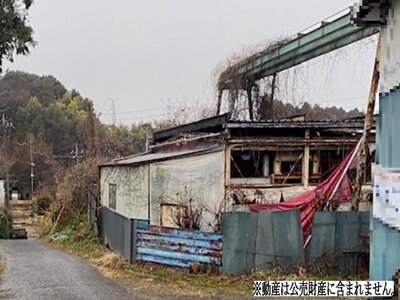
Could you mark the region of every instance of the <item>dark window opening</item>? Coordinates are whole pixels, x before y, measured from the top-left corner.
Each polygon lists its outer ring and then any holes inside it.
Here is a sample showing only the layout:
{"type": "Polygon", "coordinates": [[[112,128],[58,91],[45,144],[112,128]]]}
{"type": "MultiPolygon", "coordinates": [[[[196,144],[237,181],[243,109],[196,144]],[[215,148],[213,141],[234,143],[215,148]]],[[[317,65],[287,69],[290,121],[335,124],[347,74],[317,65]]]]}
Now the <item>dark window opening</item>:
{"type": "Polygon", "coordinates": [[[367,183],[371,183],[372,181],[372,173],[371,175],[372,168],[371,168],[373,163],[375,163],[375,159],[376,153],[374,149],[371,154],[369,151],[367,154],[366,174],[365,175],[364,182],[367,183]]]}
{"type": "Polygon", "coordinates": [[[320,152],[320,164],[321,176],[321,180],[324,180],[328,178],[344,159],[349,151],[350,150],[337,149],[339,150],[324,150],[320,152]]]}
{"type": "Polygon", "coordinates": [[[116,209],[116,202],[117,186],[114,184],[109,184],[109,208],[114,209],[116,209]]]}
{"type": "Polygon", "coordinates": [[[282,174],[287,174],[296,175],[294,174],[301,175],[302,173],[302,164],[301,160],[297,161],[282,161],[281,164],[281,170],[282,174]]]}
{"type": "MultiPolygon", "coordinates": [[[[291,153],[291,159],[286,158],[286,159],[280,161],[280,173],[274,175],[274,184],[298,184],[302,182],[302,167],[303,165],[300,153],[291,153]]],[[[290,153],[282,152],[281,154],[283,158],[290,153]]]]}
{"type": "Polygon", "coordinates": [[[274,154],[270,152],[262,151],[255,151],[248,150],[244,151],[231,151],[231,178],[259,178],[268,177],[273,171],[273,160],[274,154]]]}

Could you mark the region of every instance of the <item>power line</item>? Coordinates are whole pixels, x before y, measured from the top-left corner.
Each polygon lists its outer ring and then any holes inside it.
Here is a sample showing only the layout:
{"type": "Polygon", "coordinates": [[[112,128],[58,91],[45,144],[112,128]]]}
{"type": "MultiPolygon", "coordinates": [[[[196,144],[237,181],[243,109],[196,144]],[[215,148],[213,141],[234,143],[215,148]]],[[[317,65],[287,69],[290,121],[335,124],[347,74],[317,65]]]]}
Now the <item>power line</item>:
{"type": "Polygon", "coordinates": [[[146,119],[156,118],[165,117],[165,114],[160,114],[156,115],[153,115],[145,116],[130,118],[122,119],[118,119],[118,121],[138,121],[142,120],[142,121],[146,119]]]}
{"type": "Polygon", "coordinates": [[[168,108],[164,107],[157,107],[155,108],[151,108],[139,110],[127,111],[119,113],[118,114],[118,115],[133,114],[138,113],[151,111],[155,111],[164,110],[168,108]]]}

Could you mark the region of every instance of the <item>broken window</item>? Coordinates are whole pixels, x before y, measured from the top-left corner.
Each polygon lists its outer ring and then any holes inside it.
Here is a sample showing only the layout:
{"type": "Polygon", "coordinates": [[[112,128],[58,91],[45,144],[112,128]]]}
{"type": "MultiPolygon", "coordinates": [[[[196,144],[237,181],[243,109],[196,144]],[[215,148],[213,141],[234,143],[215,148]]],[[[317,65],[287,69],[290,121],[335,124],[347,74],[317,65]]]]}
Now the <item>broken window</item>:
{"type": "Polygon", "coordinates": [[[231,153],[231,178],[256,178],[269,177],[272,171],[272,153],[264,151],[242,150],[233,150],[231,153]]]}
{"type": "Polygon", "coordinates": [[[337,150],[321,150],[320,153],[320,167],[322,180],[323,180],[327,179],[330,175],[340,164],[344,159],[349,151],[350,150],[339,149],[335,149],[337,150]]]}
{"type": "Polygon", "coordinates": [[[185,208],[186,206],[182,204],[178,204],[162,203],[160,206],[160,225],[165,227],[178,228],[178,227],[175,222],[174,219],[179,209],[185,208]]]}
{"type": "Polygon", "coordinates": [[[302,151],[279,151],[275,157],[274,164],[274,183],[279,184],[297,184],[302,182],[302,151]]]}
{"type": "Polygon", "coordinates": [[[282,161],[281,164],[281,172],[284,174],[300,174],[301,176],[302,170],[302,164],[297,161],[282,161]]]}
{"type": "Polygon", "coordinates": [[[114,184],[109,184],[109,208],[114,209],[116,209],[116,202],[117,186],[114,184]]]}

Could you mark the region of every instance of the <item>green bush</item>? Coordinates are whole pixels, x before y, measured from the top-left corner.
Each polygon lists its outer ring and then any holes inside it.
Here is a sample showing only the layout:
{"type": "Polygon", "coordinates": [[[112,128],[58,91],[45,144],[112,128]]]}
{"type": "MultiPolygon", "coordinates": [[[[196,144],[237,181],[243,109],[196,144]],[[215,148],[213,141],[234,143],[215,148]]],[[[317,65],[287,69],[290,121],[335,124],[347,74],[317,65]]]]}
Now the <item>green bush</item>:
{"type": "Polygon", "coordinates": [[[7,239],[11,238],[12,230],[12,226],[13,222],[12,217],[10,213],[7,209],[3,208],[0,208],[0,239],[7,239]]]}
{"type": "Polygon", "coordinates": [[[51,204],[54,199],[54,197],[49,189],[41,189],[37,194],[37,195],[34,208],[35,208],[35,213],[38,215],[45,215],[48,210],[49,212],[50,206],[51,204]]]}

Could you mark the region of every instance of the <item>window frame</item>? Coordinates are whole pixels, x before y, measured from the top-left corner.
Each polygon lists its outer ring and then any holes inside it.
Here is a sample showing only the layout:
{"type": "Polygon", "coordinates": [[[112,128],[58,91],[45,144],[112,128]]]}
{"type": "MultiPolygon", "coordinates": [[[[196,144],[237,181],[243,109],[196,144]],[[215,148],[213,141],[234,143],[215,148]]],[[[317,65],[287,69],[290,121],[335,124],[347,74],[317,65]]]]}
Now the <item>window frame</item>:
{"type": "Polygon", "coordinates": [[[109,183],[109,196],[108,207],[111,209],[116,210],[117,198],[117,185],[113,183],[109,183]]]}

